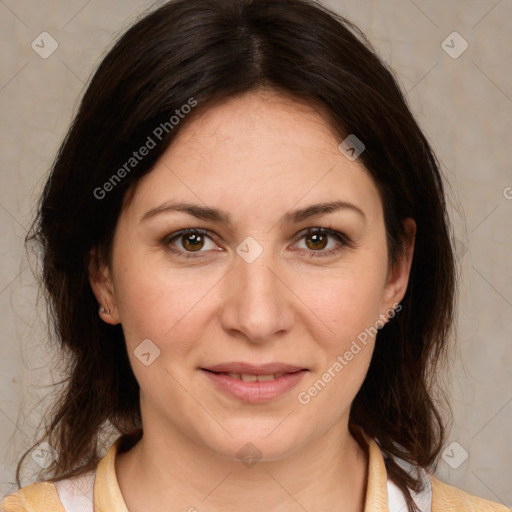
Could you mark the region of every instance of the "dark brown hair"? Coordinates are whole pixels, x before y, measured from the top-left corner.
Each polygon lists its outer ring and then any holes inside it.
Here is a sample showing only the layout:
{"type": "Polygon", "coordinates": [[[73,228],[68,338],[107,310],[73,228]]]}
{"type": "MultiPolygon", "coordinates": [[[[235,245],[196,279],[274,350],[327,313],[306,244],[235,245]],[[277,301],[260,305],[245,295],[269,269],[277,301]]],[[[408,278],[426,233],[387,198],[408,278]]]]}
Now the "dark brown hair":
{"type": "MultiPolygon", "coordinates": [[[[438,371],[445,358],[453,321],[456,274],[441,174],[435,155],[409,109],[392,71],[379,59],[368,40],[352,23],[317,3],[306,0],[175,0],[144,16],[120,38],[93,75],[71,127],[59,151],[44,190],[37,217],[26,242],[35,241],[42,254],[42,277],[57,340],[68,353],[69,380],[51,412],[51,421],[42,438],[55,448],[58,456],[48,471],[54,481],[92,470],[98,462],[99,433],[108,425],[123,434],[141,428],[139,387],[130,366],[121,325],[112,326],[101,321],[88,278],[88,257],[91,247],[99,246],[104,262],[109,262],[113,235],[126,193],[149,171],[185,125],[217,101],[263,87],[320,107],[341,140],[353,133],[367,146],[359,158],[377,184],[382,201],[391,265],[401,257],[404,237],[402,221],[411,216],[418,226],[408,288],[399,315],[380,330],[368,374],[351,407],[351,421],[380,443],[382,450],[391,457],[387,463],[389,476],[406,494],[410,511],[414,510],[408,487],[418,492],[421,484],[392,460],[393,455],[425,468],[434,468],[444,441],[444,426],[436,396],[438,371]],[[156,129],[193,99],[198,107],[163,135],[155,148],[113,184],[112,178],[156,129]],[[109,181],[108,193],[97,193],[109,181]]],[[[27,451],[17,466],[16,478],[19,486],[20,468],[27,451]]]]}

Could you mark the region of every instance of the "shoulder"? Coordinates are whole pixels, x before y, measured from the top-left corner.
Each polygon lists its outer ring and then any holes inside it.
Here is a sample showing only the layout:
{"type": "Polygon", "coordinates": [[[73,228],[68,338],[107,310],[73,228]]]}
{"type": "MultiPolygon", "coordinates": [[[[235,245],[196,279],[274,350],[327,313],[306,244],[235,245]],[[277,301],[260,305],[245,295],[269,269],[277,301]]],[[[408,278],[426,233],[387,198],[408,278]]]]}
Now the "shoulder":
{"type": "Polygon", "coordinates": [[[115,471],[114,460],[118,448],[124,449],[136,440],[136,436],[131,434],[118,437],[100,461],[95,469],[70,479],[57,480],[56,482],[37,482],[22,488],[0,500],[0,512],[64,512],[68,509],[86,510],[84,503],[88,505],[92,502],[97,469],[101,469],[100,487],[99,488],[100,494],[109,492],[105,482],[115,480],[115,471]]]}
{"type": "Polygon", "coordinates": [[[432,487],[433,503],[432,512],[439,512],[437,511],[448,512],[468,511],[475,512],[510,512],[510,509],[500,504],[481,498],[472,495],[462,490],[442,482],[432,475],[428,475],[432,487]]]}
{"type": "Polygon", "coordinates": [[[60,502],[56,488],[54,484],[50,482],[37,482],[20,489],[15,493],[6,496],[0,504],[0,512],[36,512],[50,510],[53,512],[65,512],[65,510],[60,502]]]}

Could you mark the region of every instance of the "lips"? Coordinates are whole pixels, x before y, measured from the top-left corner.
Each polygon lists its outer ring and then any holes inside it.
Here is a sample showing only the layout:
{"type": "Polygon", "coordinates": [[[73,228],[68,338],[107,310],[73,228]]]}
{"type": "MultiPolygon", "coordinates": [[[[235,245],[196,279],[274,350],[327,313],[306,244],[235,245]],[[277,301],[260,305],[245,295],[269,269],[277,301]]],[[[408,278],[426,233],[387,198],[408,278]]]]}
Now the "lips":
{"type": "Polygon", "coordinates": [[[263,382],[273,380],[277,378],[282,377],[286,373],[264,374],[259,375],[255,374],[251,374],[241,373],[243,374],[228,372],[211,372],[219,375],[223,375],[228,376],[233,379],[240,380],[247,382],[263,382]]]}
{"type": "Polygon", "coordinates": [[[265,402],[275,399],[289,391],[297,385],[308,369],[282,363],[271,363],[256,366],[248,363],[236,362],[232,363],[224,363],[200,369],[215,385],[215,387],[228,396],[253,404],[265,402]]]}

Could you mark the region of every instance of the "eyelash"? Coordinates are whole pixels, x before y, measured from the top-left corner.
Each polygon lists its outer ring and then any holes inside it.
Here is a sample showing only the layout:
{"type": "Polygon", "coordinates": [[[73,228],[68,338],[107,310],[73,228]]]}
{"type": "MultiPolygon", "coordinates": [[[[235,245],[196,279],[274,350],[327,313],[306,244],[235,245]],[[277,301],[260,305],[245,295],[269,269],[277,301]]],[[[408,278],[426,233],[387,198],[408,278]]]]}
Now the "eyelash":
{"type": "MultiPolygon", "coordinates": [[[[340,243],[336,248],[328,250],[308,251],[310,253],[308,257],[327,257],[332,256],[338,253],[345,247],[352,247],[352,241],[344,234],[329,228],[323,228],[318,227],[306,229],[298,240],[299,241],[308,236],[317,234],[330,236],[337,239],[340,243]]],[[[180,250],[171,245],[173,241],[182,237],[192,234],[205,236],[211,239],[210,232],[206,230],[198,228],[189,228],[177,232],[165,237],[162,241],[162,245],[175,254],[185,258],[200,258],[205,256],[200,253],[203,251],[186,251],[180,250]]]]}

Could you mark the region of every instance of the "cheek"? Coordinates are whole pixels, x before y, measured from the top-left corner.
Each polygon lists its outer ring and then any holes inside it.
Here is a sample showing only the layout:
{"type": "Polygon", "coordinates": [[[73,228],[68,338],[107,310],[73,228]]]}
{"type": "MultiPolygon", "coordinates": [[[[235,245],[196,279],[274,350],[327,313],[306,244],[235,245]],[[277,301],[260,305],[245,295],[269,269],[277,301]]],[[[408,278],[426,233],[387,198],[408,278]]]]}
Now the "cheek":
{"type": "Polygon", "coordinates": [[[305,302],[317,316],[321,319],[326,331],[326,339],[332,339],[331,343],[338,348],[349,340],[355,337],[366,328],[373,326],[378,319],[381,311],[386,272],[385,264],[376,253],[375,257],[361,258],[356,262],[334,272],[324,279],[302,283],[298,292],[305,302]]]}
{"type": "Polygon", "coordinates": [[[310,299],[317,302],[314,311],[316,315],[309,314],[312,322],[319,327],[312,334],[317,345],[321,346],[322,351],[314,372],[301,388],[297,397],[298,402],[306,408],[302,412],[313,422],[318,415],[322,416],[328,425],[338,420],[341,413],[348,410],[354,398],[362,385],[372,358],[380,311],[382,292],[382,279],[379,271],[373,273],[367,272],[348,274],[336,280],[321,294],[320,289],[310,290],[310,299]],[[321,318],[322,322],[313,320],[313,316],[321,318]]]}
{"type": "Polygon", "coordinates": [[[161,350],[172,343],[172,349],[174,354],[188,350],[196,337],[194,332],[201,332],[201,318],[207,314],[205,309],[208,305],[208,294],[214,287],[219,278],[213,271],[196,272],[192,270],[181,270],[173,268],[142,254],[136,255],[126,252],[127,256],[118,262],[116,277],[116,297],[123,329],[128,347],[133,349],[144,339],[151,339],[161,350]],[[152,260],[152,264],[146,263],[152,260]]]}

